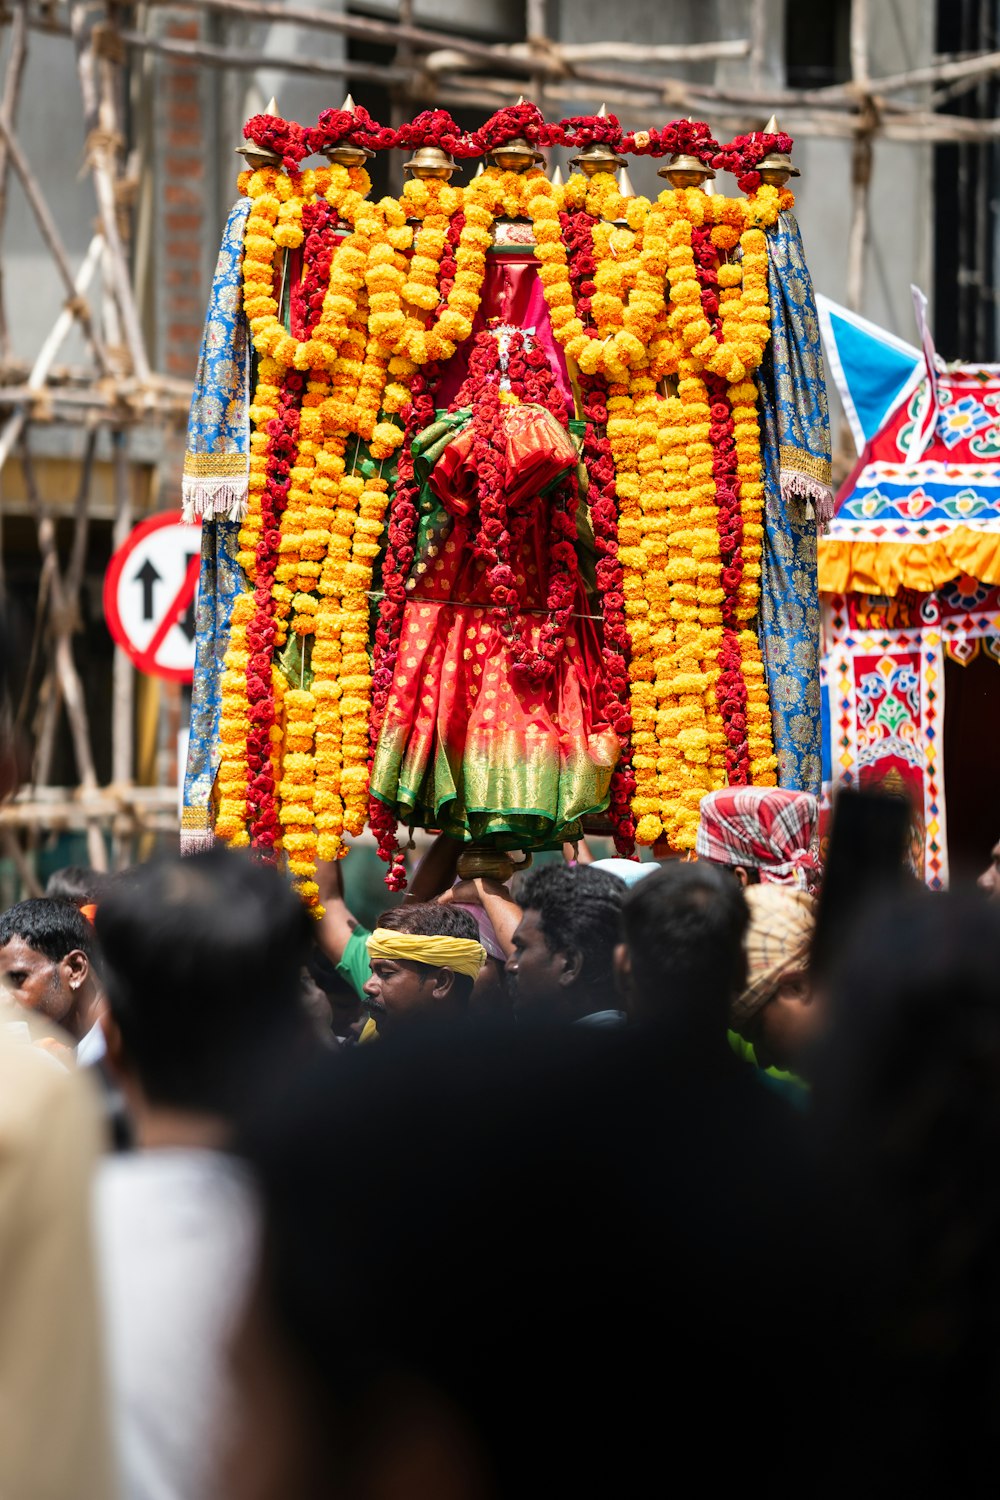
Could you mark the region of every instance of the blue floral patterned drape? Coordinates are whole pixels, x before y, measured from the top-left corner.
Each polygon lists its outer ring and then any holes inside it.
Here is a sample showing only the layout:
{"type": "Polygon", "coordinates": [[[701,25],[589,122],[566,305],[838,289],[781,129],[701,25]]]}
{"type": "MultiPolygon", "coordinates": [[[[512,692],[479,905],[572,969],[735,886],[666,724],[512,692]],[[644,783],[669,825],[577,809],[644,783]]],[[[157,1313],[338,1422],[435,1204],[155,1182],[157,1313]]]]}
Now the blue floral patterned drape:
{"type": "Polygon", "coordinates": [[[819,612],[816,541],[817,519],[826,520],[832,508],[829,420],[819,331],[812,286],[796,221],[786,212],[768,236],[772,339],[758,376],[764,453],[765,531],[761,589],[761,640],[770,698],[779,785],[819,794],[821,785],[821,737],[819,667],[819,612]]]}
{"type": "Polygon", "coordinates": [[[244,231],[251,204],[249,198],[240,198],[231,209],[223,234],[208,307],[189,417],[183,484],[184,514],[191,520],[197,515],[238,519],[245,510],[249,472],[249,344],[242,309],[241,275],[244,231]]]}

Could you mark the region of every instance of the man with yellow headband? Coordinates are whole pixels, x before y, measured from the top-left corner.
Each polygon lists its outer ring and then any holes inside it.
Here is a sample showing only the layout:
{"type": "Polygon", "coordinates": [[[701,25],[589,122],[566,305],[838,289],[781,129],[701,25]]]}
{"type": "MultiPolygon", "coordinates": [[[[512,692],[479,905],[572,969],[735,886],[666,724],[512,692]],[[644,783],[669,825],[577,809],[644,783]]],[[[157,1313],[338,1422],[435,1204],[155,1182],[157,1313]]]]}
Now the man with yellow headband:
{"type": "Polygon", "coordinates": [[[363,1002],[370,1015],[360,1039],[363,1043],[394,1031],[399,1025],[421,1019],[446,1020],[460,1017],[466,1011],[473,986],[486,957],[473,916],[456,906],[421,903],[397,907],[383,913],[367,943],[371,974],[365,984],[363,1002]]]}

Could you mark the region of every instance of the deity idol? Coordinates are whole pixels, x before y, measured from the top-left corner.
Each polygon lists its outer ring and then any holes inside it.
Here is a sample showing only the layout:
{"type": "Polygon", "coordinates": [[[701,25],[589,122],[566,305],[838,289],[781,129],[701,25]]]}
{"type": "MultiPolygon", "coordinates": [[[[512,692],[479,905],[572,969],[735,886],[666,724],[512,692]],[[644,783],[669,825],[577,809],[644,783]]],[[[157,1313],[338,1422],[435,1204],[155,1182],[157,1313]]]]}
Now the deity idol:
{"type": "Polygon", "coordinates": [[[607,715],[592,533],[578,479],[579,460],[565,399],[540,345],[523,330],[499,322],[475,335],[465,380],[446,411],[412,442],[412,459],[420,519],[398,642],[372,772],[370,793],[405,822],[500,847],[536,847],[578,834],[580,818],[605,810],[620,745],[607,715]]]}

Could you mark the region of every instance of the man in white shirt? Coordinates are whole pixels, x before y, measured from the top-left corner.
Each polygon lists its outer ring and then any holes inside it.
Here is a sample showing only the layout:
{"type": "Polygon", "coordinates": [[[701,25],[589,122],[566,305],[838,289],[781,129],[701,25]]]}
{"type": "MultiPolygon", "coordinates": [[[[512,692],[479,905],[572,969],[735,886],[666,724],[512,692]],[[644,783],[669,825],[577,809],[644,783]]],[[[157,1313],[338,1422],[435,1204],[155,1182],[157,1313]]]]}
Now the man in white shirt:
{"type": "Polygon", "coordinates": [[[318,1044],[300,996],[300,973],[312,932],[302,903],[275,871],[223,848],[140,868],[105,897],[94,919],[105,962],[108,1009],[104,1022],[108,1061],[120,1080],[134,1125],[137,1150],[105,1160],[97,1185],[97,1232],[124,1500],[215,1500],[215,1455],[227,1422],[229,1333],[242,1303],[256,1243],[256,1212],[249,1184],[227,1149],[240,1114],[255,1097],[290,1075],[299,1054],[318,1044]]]}

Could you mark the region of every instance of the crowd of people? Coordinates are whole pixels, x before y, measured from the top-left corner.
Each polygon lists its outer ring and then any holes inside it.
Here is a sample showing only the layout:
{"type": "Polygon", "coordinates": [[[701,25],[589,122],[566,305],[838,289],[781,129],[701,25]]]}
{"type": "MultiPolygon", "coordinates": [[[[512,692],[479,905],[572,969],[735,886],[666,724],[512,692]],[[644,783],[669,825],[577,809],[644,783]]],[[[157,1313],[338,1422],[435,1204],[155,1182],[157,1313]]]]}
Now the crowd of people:
{"type": "Polygon", "coordinates": [[[581,844],[504,879],[458,876],[459,845],[437,837],[413,871],[409,892],[366,929],[351,911],[341,863],[321,868],[324,915],[314,922],[278,871],[225,848],[133,867],[111,877],[69,868],[0,917],[0,1260],[7,1273],[0,1329],[0,1494],[27,1500],[454,1500],[646,1493],[650,1486],[759,1482],[774,1494],[896,1493],[914,1486],[973,1496],[992,1488],[1000,1370],[1000,1201],[992,1161],[1000,1130],[1000,854],[974,889],[931,895],[906,871],[906,804],[876,794],[841,793],[822,862],[814,798],[782,789],[727,788],[704,798],[695,859],[602,860],[581,844]]]}

